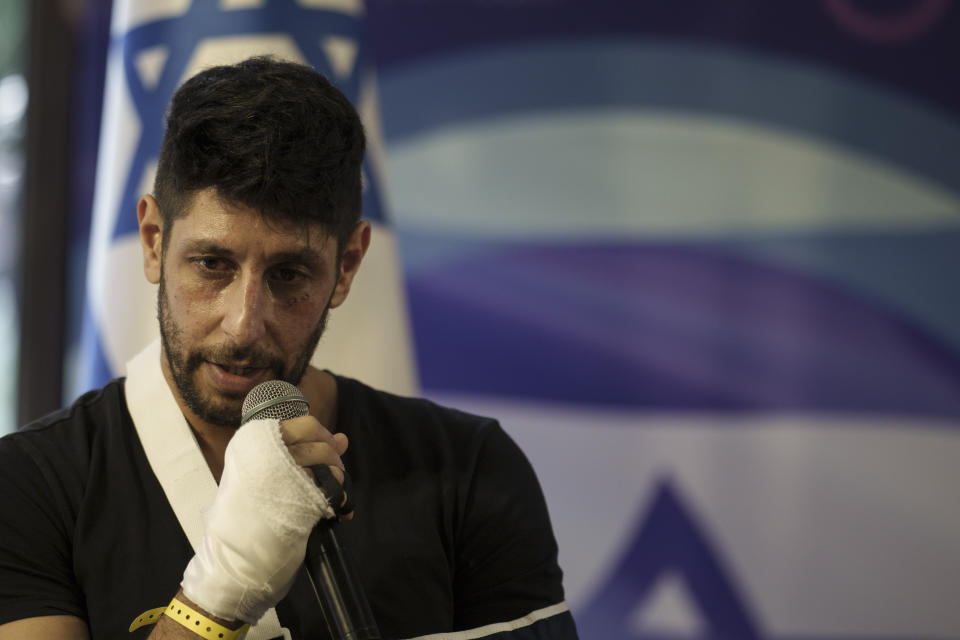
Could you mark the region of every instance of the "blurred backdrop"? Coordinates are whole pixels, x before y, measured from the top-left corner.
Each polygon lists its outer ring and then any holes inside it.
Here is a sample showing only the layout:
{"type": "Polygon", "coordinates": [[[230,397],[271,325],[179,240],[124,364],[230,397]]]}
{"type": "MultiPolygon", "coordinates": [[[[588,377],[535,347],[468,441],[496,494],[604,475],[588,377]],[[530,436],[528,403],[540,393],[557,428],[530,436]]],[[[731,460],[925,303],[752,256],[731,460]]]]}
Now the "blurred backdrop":
{"type": "Polygon", "coordinates": [[[27,102],[26,57],[27,2],[14,0],[0,4],[0,343],[6,346],[0,351],[0,435],[12,429],[17,420],[17,395],[18,322],[17,303],[18,266],[21,233],[20,222],[25,155],[24,142],[27,102]]]}
{"type": "Polygon", "coordinates": [[[201,67],[265,51],[307,62],[330,75],[361,108],[370,137],[364,214],[377,225],[373,254],[346,309],[335,312],[314,363],[388,387],[497,417],[528,454],[541,477],[560,545],[568,599],[584,639],[943,639],[960,637],[960,342],[960,11],[951,0],[652,2],[601,0],[168,0],[67,0],[30,4],[6,0],[3,29],[29,27],[29,71],[5,38],[0,61],[0,243],[1,331],[20,318],[20,370],[12,348],[4,351],[8,429],[18,396],[20,424],[123,372],[123,363],[155,333],[155,292],[142,279],[135,235],[135,199],[150,187],[166,103],[179,82],[201,67]],[[19,166],[27,167],[20,200],[10,186],[19,166]],[[15,226],[23,202],[22,235],[2,231],[15,226]],[[26,107],[28,142],[18,141],[26,107]]]}

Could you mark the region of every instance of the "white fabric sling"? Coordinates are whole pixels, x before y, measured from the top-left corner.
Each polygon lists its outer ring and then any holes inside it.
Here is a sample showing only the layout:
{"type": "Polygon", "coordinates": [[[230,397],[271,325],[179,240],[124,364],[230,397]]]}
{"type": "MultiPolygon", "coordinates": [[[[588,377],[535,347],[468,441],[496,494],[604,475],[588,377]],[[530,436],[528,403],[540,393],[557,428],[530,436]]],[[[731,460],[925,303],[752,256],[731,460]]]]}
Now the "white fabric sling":
{"type": "MultiPolygon", "coordinates": [[[[192,547],[196,549],[203,535],[203,513],[212,503],[217,493],[217,485],[194,436],[162,374],[160,340],[157,339],[127,363],[125,389],[126,402],[149,463],[192,547]]],[[[267,640],[281,636],[289,638],[289,632],[281,627],[275,611],[272,607],[256,625],[249,630],[246,640],[267,640]]]]}

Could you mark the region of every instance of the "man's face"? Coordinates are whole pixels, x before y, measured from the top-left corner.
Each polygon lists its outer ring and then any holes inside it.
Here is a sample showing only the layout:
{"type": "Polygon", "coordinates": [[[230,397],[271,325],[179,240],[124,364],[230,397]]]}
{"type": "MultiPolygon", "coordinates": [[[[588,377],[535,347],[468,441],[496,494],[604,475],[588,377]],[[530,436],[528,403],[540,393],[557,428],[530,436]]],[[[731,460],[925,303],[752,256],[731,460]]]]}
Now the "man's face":
{"type": "Polygon", "coordinates": [[[248,391],[263,380],[280,379],[298,385],[324,328],[327,313],[337,282],[336,241],[315,224],[306,236],[302,228],[264,221],[255,211],[221,202],[212,189],[198,192],[185,215],[174,222],[163,252],[158,299],[158,313],[167,371],[185,405],[201,420],[222,426],[238,426],[243,400],[248,391]]]}

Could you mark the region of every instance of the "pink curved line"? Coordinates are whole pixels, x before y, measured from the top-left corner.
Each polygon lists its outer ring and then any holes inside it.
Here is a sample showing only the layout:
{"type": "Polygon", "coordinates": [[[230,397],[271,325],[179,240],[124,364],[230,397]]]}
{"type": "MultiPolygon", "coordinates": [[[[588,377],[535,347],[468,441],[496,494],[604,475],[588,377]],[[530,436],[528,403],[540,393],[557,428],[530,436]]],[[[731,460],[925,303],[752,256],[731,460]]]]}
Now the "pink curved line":
{"type": "Polygon", "coordinates": [[[949,0],[921,0],[916,4],[899,13],[880,16],[867,13],[847,0],[823,0],[824,6],[842,28],[866,40],[889,43],[906,41],[915,38],[928,30],[943,14],[949,6],[949,0]]]}

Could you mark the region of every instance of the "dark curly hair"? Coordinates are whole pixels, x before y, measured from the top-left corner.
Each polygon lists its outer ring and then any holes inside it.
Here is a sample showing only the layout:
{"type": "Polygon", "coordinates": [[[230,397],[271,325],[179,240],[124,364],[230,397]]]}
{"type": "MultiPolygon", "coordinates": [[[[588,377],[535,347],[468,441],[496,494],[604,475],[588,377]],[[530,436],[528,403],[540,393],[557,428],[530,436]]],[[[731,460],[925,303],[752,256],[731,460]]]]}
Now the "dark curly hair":
{"type": "Polygon", "coordinates": [[[338,240],[338,255],[359,219],[361,210],[361,167],[366,141],[358,114],[344,95],[319,73],[308,66],[267,57],[254,57],[234,65],[212,67],[192,77],[179,88],[171,102],[153,190],[164,220],[164,247],[174,220],[186,214],[187,207],[196,192],[212,186],[226,202],[253,208],[267,219],[306,225],[318,223],[338,240]]]}

